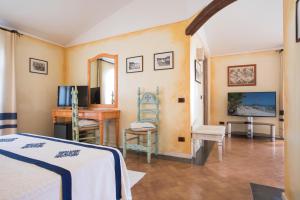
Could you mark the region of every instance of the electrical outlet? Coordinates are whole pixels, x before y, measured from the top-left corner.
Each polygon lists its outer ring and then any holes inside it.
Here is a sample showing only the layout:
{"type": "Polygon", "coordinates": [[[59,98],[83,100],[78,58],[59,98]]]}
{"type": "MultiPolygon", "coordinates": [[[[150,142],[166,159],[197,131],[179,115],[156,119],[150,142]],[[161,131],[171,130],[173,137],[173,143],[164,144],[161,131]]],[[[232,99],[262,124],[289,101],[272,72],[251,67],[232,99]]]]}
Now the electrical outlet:
{"type": "Polygon", "coordinates": [[[185,142],[185,137],[178,137],[178,142],[185,142]]]}
{"type": "Polygon", "coordinates": [[[181,97],[182,98],[178,98],[178,103],[184,103],[185,102],[185,98],[181,97]]]}

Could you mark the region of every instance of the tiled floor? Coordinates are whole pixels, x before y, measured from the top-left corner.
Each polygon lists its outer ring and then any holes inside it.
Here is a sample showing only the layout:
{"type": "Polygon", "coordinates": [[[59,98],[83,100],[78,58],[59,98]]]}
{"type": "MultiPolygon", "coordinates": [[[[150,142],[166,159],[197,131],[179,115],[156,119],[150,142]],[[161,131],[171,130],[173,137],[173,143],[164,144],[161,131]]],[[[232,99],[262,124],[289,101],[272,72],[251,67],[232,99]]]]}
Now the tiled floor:
{"type": "Polygon", "coordinates": [[[165,160],[153,159],[151,164],[146,164],[146,156],[141,154],[129,154],[126,161],[128,169],[133,170],[146,172],[145,177],[136,185],[132,189],[133,198],[137,200],[186,200],[190,199],[193,200],[246,200],[251,199],[250,182],[273,186],[283,188],[284,172],[283,173],[284,155],[284,148],[283,141],[279,140],[273,143],[268,140],[251,140],[244,138],[234,138],[226,139],[226,144],[224,156],[222,163],[218,161],[216,145],[214,146],[205,166],[199,166],[187,163],[165,160]]]}

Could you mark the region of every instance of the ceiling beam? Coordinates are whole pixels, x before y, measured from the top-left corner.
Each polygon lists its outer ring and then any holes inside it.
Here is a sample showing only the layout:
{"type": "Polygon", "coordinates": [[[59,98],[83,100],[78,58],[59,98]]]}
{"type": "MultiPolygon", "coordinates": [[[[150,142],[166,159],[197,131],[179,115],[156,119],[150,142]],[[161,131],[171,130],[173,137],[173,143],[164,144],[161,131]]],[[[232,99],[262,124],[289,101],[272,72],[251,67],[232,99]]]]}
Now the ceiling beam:
{"type": "Polygon", "coordinates": [[[213,0],[210,4],[205,7],[196,17],[189,25],[186,29],[185,33],[187,34],[185,35],[191,35],[191,36],[199,30],[209,19],[221,10],[234,2],[238,0],[213,0]]]}

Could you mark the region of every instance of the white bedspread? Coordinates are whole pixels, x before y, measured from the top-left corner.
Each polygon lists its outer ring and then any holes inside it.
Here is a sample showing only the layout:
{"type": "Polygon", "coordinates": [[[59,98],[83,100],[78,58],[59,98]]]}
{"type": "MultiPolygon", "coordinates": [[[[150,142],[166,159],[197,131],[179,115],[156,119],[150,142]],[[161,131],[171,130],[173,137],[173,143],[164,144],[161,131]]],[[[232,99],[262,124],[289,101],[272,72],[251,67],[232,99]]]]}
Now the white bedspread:
{"type": "Polygon", "coordinates": [[[30,134],[26,135],[12,134],[14,135],[0,136],[0,200],[31,200],[35,199],[40,200],[54,200],[63,199],[63,194],[66,190],[62,190],[62,176],[57,173],[36,165],[24,162],[8,156],[4,154],[8,152],[47,163],[64,169],[70,172],[71,176],[71,194],[73,200],[110,200],[117,199],[117,187],[116,186],[117,180],[121,180],[121,189],[122,199],[132,199],[126,165],[120,152],[113,148],[86,144],[88,147],[77,145],[83,143],[72,142],[54,138],[59,141],[53,141],[47,137],[37,138],[30,134]],[[116,162],[112,152],[105,150],[94,149],[89,147],[99,147],[116,151],[119,158],[119,165],[121,174],[118,178],[116,174],[116,162]],[[70,145],[64,142],[70,142],[70,145]]]}

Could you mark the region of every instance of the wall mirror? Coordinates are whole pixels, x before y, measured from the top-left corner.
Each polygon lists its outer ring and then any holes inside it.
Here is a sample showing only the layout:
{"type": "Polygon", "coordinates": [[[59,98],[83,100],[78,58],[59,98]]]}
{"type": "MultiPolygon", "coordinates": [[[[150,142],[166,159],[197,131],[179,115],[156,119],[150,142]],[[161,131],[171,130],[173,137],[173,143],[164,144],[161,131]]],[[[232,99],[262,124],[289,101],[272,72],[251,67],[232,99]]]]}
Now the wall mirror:
{"type": "Polygon", "coordinates": [[[118,107],[118,56],[104,53],[96,56],[88,60],[88,79],[89,97],[90,107],[107,108],[114,108],[118,107]]]}

